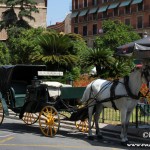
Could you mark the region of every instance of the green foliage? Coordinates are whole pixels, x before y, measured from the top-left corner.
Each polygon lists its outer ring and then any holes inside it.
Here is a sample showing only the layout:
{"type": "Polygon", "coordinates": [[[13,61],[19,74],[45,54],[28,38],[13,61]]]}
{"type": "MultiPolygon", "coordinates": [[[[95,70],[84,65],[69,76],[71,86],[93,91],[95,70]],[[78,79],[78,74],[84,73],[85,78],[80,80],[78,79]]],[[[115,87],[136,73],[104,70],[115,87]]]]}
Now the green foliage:
{"type": "Polygon", "coordinates": [[[31,64],[32,62],[32,56],[41,52],[41,50],[40,46],[37,45],[36,40],[37,36],[41,34],[42,33],[44,29],[40,28],[36,29],[27,29],[14,27],[8,30],[8,35],[9,37],[7,43],[8,47],[10,51],[11,57],[11,63],[14,64],[31,64]]]}
{"type": "Polygon", "coordinates": [[[0,61],[0,65],[8,65],[10,61],[10,56],[9,51],[5,43],[4,42],[0,42],[0,54],[1,58],[0,61]]]}
{"type": "Polygon", "coordinates": [[[71,70],[71,68],[75,65],[78,60],[77,55],[76,57],[76,52],[74,51],[73,46],[71,42],[71,40],[67,35],[51,32],[45,31],[42,35],[38,36],[37,41],[37,42],[40,46],[42,49],[42,53],[37,54],[34,56],[33,57],[33,62],[40,61],[44,62],[45,63],[52,69],[57,70],[60,68],[64,70],[71,70]]]}
{"type": "Polygon", "coordinates": [[[39,12],[38,9],[37,7],[36,9],[36,2],[33,0],[1,0],[0,2],[1,2],[5,3],[8,8],[8,9],[3,12],[2,13],[2,21],[0,21],[0,29],[2,30],[3,28],[7,29],[12,27],[14,26],[27,28],[31,28],[31,27],[25,19],[26,18],[31,20],[35,20],[35,18],[30,14],[39,12]],[[17,14],[14,10],[14,7],[16,7],[16,5],[19,10],[19,11],[17,14]]]}
{"type": "Polygon", "coordinates": [[[115,59],[113,57],[113,51],[109,50],[111,49],[94,48],[93,49],[89,49],[87,53],[84,55],[83,60],[83,61],[87,63],[85,63],[86,66],[90,66],[94,65],[96,67],[97,73],[97,74],[102,76],[102,71],[106,68],[110,68],[110,66],[114,63],[115,59]]]}
{"type": "Polygon", "coordinates": [[[99,70],[98,71],[98,67],[96,67],[98,75],[105,78],[112,77],[116,78],[117,77],[121,77],[129,73],[131,70],[133,66],[133,59],[131,58],[123,58],[117,57],[114,55],[110,55],[113,61],[109,61],[109,53],[107,54],[107,50],[111,51],[113,53],[115,53],[116,48],[121,45],[140,39],[140,36],[135,32],[131,30],[133,29],[129,26],[126,26],[126,25],[120,22],[116,22],[109,20],[105,21],[103,21],[103,25],[102,26],[104,33],[102,36],[96,38],[96,39],[94,42],[94,47],[97,49],[99,49],[104,52],[98,53],[93,53],[94,56],[95,54],[95,60],[94,57],[92,56],[89,57],[93,57],[93,62],[92,62],[92,58],[88,60],[92,65],[92,63],[96,66],[97,65],[101,67],[103,69],[99,70]],[[94,62],[94,61],[98,63],[96,65],[94,62]],[[105,57],[102,56],[106,55],[105,57]],[[101,61],[98,60],[100,59],[101,61]]]}
{"type": "Polygon", "coordinates": [[[2,30],[4,27],[6,29],[12,27],[14,24],[15,26],[15,24],[17,21],[17,16],[13,8],[9,8],[11,9],[7,9],[6,11],[2,12],[2,21],[0,21],[0,29],[2,30]]]}
{"type": "Polygon", "coordinates": [[[106,78],[110,77],[117,78],[122,77],[129,74],[129,73],[134,66],[133,61],[132,59],[127,59],[126,61],[126,58],[123,58],[119,60],[116,59],[114,63],[113,63],[109,69],[109,71],[106,77],[106,78]]]}
{"type": "Polygon", "coordinates": [[[110,49],[115,51],[116,48],[121,45],[134,41],[141,38],[140,37],[136,32],[132,31],[134,30],[129,26],[128,26],[123,23],[118,21],[119,22],[110,21],[112,20],[106,20],[108,21],[103,21],[102,27],[104,32],[104,35],[99,37],[95,40],[95,46],[101,48],[99,47],[103,47],[110,48],[110,49]]]}

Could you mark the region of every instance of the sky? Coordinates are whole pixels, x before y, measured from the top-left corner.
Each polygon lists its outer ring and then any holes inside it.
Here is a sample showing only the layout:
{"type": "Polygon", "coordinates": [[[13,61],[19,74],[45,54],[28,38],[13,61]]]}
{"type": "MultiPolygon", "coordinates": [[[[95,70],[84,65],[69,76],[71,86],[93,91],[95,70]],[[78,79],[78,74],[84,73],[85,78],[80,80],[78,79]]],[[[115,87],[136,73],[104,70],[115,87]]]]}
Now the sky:
{"type": "Polygon", "coordinates": [[[70,12],[71,8],[71,4],[72,0],[48,0],[47,15],[47,26],[55,24],[56,22],[60,22],[64,21],[64,20],[67,15],[68,14],[72,12],[70,12]]]}

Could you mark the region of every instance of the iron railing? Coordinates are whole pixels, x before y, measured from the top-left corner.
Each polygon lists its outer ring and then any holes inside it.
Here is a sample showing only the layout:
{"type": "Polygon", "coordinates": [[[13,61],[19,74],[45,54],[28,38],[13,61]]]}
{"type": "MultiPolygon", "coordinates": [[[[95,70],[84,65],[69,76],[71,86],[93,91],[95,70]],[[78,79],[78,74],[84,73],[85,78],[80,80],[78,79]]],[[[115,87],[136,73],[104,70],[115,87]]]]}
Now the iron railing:
{"type": "MultiPolygon", "coordinates": [[[[134,125],[138,128],[139,126],[146,125],[150,126],[150,105],[146,104],[138,104],[135,109],[134,109],[132,114],[130,118],[130,124],[134,125]]],[[[121,120],[120,117],[121,119],[120,111],[118,110],[115,111],[114,109],[106,108],[104,108],[103,111],[100,116],[100,121],[104,123],[115,124],[121,124],[121,120]]]]}

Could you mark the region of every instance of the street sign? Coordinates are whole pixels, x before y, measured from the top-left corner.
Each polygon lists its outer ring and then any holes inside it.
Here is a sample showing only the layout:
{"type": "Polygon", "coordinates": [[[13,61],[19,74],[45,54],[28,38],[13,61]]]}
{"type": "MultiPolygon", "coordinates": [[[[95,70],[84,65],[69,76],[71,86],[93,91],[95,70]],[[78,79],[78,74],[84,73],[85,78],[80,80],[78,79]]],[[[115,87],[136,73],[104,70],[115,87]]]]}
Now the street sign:
{"type": "Polygon", "coordinates": [[[55,71],[38,71],[38,76],[63,76],[63,72],[55,71]]]}

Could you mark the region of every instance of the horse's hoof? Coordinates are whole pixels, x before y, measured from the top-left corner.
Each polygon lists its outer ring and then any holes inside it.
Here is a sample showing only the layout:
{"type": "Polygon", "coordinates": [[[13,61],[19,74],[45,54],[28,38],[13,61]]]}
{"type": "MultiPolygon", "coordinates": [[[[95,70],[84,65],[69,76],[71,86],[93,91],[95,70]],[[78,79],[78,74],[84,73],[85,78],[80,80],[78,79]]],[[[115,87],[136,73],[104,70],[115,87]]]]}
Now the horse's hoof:
{"type": "Polygon", "coordinates": [[[126,142],[121,142],[122,147],[123,146],[128,146],[126,145],[131,143],[128,141],[124,141],[126,142]]]}
{"type": "Polygon", "coordinates": [[[90,140],[94,140],[94,137],[92,136],[88,136],[89,141],[90,140]]]}
{"type": "Polygon", "coordinates": [[[97,135],[98,140],[99,139],[103,139],[103,136],[101,135],[97,135]]]}

